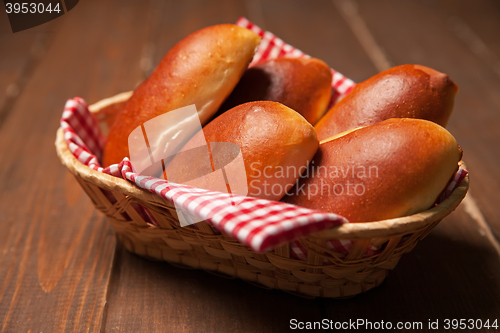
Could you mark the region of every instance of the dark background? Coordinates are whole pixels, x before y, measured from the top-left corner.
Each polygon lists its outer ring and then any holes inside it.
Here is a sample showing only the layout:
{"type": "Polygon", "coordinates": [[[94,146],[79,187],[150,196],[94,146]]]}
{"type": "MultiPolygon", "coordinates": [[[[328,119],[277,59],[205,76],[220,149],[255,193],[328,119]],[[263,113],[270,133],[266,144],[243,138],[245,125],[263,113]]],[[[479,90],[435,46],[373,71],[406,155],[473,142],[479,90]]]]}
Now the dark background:
{"type": "Polygon", "coordinates": [[[422,321],[426,329],[428,320],[439,319],[442,332],[444,319],[500,319],[500,176],[500,2],[493,0],[380,1],[362,0],[182,1],[82,0],[74,9],[56,20],[31,29],[13,34],[2,6],[0,14],[0,332],[116,331],[147,332],[288,332],[290,319],[310,321],[326,318],[339,321],[362,319],[374,321],[422,321]],[[383,285],[365,294],[346,300],[304,299],[279,291],[262,290],[239,280],[228,280],[200,271],[181,269],[168,264],[147,261],[128,253],[116,242],[112,229],[57,158],[53,143],[65,100],[79,95],[91,103],[118,93],[131,90],[149,74],[162,57],[177,41],[199,28],[219,23],[234,23],[242,15],[301,50],[328,63],[332,67],[358,83],[390,66],[407,63],[419,63],[446,73],[457,83],[460,89],[448,128],[463,148],[471,180],[470,192],[464,202],[409,254],[405,255],[383,285]]]}

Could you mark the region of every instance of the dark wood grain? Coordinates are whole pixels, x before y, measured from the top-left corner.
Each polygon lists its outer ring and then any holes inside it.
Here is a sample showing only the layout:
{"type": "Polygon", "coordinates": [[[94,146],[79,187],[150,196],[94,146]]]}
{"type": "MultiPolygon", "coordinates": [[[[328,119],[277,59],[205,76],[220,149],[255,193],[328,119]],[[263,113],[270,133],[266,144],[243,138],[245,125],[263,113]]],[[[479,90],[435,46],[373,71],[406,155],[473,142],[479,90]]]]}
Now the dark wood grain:
{"type": "Polygon", "coordinates": [[[433,4],[442,16],[446,18],[452,29],[459,39],[468,45],[472,52],[476,54],[479,58],[491,66],[492,70],[498,75],[500,75],[500,24],[499,20],[500,14],[500,2],[492,0],[477,0],[473,2],[462,0],[443,0],[433,4]]]}
{"type": "Polygon", "coordinates": [[[109,225],[55,156],[53,141],[65,99],[78,95],[92,102],[133,88],[149,75],[165,53],[179,40],[197,29],[214,24],[235,22],[239,16],[245,16],[305,52],[321,59],[357,82],[376,74],[379,66],[339,9],[338,1],[260,0],[182,1],[86,0],[62,17],[45,25],[12,35],[4,14],[0,13],[0,105],[9,98],[9,106],[0,129],[0,286],[0,331],[11,332],[37,331],[230,332],[289,332],[290,320],[317,321],[325,318],[342,321],[361,318],[376,321],[422,321],[449,318],[494,319],[500,313],[499,256],[486,232],[490,226],[498,238],[500,234],[500,221],[497,213],[500,165],[496,147],[499,142],[500,77],[495,71],[495,60],[499,50],[499,5],[492,0],[481,0],[477,3],[440,1],[351,1],[388,64],[420,63],[448,73],[460,88],[455,111],[448,128],[464,148],[466,161],[471,172],[471,191],[486,219],[485,225],[467,213],[464,205],[446,219],[410,253],[405,255],[383,285],[365,294],[347,300],[305,299],[279,291],[263,290],[240,280],[230,280],[201,271],[181,269],[165,263],[148,261],[127,252],[118,244],[109,225]],[[490,56],[473,49],[471,42],[457,31],[456,22],[463,22],[488,48],[490,56]],[[22,93],[8,97],[4,92],[12,84],[18,85],[22,93]]]}
{"type": "Polygon", "coordinates": [[[288,43],[308,54],[324,61],[332,68],[340,72],[356,82],[361,81],[377,73],[376,69],[364,52],[346,23],[338,12],[334,10],[333,2],[326,0],[315,0],[306,2],[298,0],[287,1],[283,0],[276,1],[261,1],[261,5],[266,24],[266,28],[288,43]]]}
{"type": "MultiPolygon", "coordinates": [[[[0,154],[2,162],[0,166],[0,239],[0,315],[1,331],[9,332],[30,331],[99,331],[105,319],[104,308],[116,241],[113,232],[101,213],[97,212],[74,178],[63,167],[56,156],[53,143],[60,116],[66,99],[79,94],[91,102],[132,88],[142,78],[139,65],[141,44],[147,34],[145,11],[150,7],[137,3],[87,1],[54,22],[50,44],[24,87],[23,93],[13,106],[0,131],[0,154]],[[120,4],[128,5],[123,9],[120,4]]],[[[22,50],[14,48],[11,57],[22,50]]]]}
{"type": "Polygon", "coordinates": [[[51,31],[56,24],[52,22],[27,30],[13,34],[9,22],[6,12],[0,11],[0,43],[2,51],[0,54],[0,80],[0,126],[11,111],[16,101],[23,91],[25,85],[36,68],[50,39],[51,31]]]}
{"type": "Polygon", "coordinates": [[[395,64],[414,63],[423,64],[446,73],[456,82],[460,90],[456,98],[455,108],[447,127],[457,140],[464,150],[464,158],[471,172],[471,184],[470,193],[475,197],[478,204],[496,236],[500,240],[500,216],[495,208],[500,199],[500,178],[496,175],[500,174],[500,155],[496,153],[500,139],[498,128],[500,121],[500,99],[497,94],[500,89],[500,77],[493,72],[489,64],[478,58],[462,40],[457,37],[447,20],[433,6],[433,2],[409,1],[402,2],[394,1],[383,1],[376,5],[369,1],[360,1],[359,10],[376,39],[395,64]]]}

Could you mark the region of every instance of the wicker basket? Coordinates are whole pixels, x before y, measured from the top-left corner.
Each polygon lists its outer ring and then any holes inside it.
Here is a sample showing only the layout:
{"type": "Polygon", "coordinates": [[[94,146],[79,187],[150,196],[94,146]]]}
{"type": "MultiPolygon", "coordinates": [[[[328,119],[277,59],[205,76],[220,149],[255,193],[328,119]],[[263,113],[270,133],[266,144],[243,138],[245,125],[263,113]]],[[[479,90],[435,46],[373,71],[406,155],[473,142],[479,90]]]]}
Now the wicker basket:
{"type": "MultiPolygon", "coordinates": [[[[298,241],[307,249],[307,260],[298,260],[290,256],[290,244],[281,245],[272,252],[257,253],[227,235],[216,234],[206,222],[200,222],[194,226],[180,227],[174,205],[154,194],[140,188],[128,181],[94,171],[79,162],[70,152],[64,139],[62,129],[58,129],[55,145],[61,161],[75,177],[97,208],[107,215],[119,239],[128,250],[143,257],[204,270],[242,279],[258,285],[302,295],[337,298],[349,297],[366,291],[381,284],[389,270],[393,269],[403,253],[411,251],[418,241],[427,235],[441,220],[455,209],[465,196],[469,185],[468,175],[444,202],[429,210],[411,216],[375,222],[347,224],[304,237],[298,241]],[[348,254],[344,255],[328,250],[324,244],[331,239],[354,240],[353,245],[348,254]],[[157,222],[158,226],[148,223],[138,206],[146,207],[157,222]],[[376,255],[365,257],[365,251],[371,243],[384,249],[376,255]],[[327,258],[331,263],[323,264],[327,258]]],[[[124,93],[89,106],[90,110],[95,113],[104,130],[112,123],[115,114],[122,108],[131,93],[124,93]]]]}

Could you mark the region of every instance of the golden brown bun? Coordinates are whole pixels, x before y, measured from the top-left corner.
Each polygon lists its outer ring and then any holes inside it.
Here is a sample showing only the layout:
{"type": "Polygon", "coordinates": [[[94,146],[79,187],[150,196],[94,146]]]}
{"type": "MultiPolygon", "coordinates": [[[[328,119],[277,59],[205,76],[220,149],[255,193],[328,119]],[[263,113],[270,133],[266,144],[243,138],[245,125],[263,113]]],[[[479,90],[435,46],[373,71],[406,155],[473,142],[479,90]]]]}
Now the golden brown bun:
{"type": "Polygon", "coordinates": [[[208,27],[194,32],[175,45],[165,56],[150,77],[137,87],[125,108],[118,116],[110,130],[104,153],[103,162],[104,166],[119,162],[126,156],[130,157],[128,149],[128,137],[132,130],[149,120],[166,112],[190,105],[195,104],[203,126],[211,118],[236,85],[250,62],[261,38],[251,30],[228,24],[208,27]]]}
{"type": "Polygon", "coordinates": [[[401,65],[382,72],[357,85],[345,98],[331,108],[315,126],[320,141],[342,132],[359,127],[371,125],[389,118],[414,118],[432,121],[445,127],[453,109],[455,95],[458,91],[456,84],[446,75],[430,68],[418,65],[401,65]]]}
{"type": "MultiPolygon", "coordinates": [[[[249,196],[275,200],[281,199],[287,190],[292,188],[300,176],[300,172],[304,172],[316,152],[319,144],[313,127],[303,117],[293,110],[279,103],[267,101],[258,101],[240,105],[224,113],[205,126],[203,130],[207,143],[218,142],[228,142],[235,143],[240,147],[244,162],[249,196]],[[289,168],[288,175],[285,171],[289,168]]],[[[167,171],[167,180],[169,176],[169,170],[175,170],[177,177],[186,180],[192,179],[206,172],[198,156],[178,154],[168,166],[167,171]]],[[[193,137],[182,150],[186,150],[192,146],[193,137]]]]}
{"type": "Polygon", "coordinates": [[[332,75],[329,66],[319,59],[311,58],[281,58],[266,61],[258,64],[247,70],[234,90],[219,110],[219,114],[236,106],[247,102],[263,100],[278,102],[283,104],[298,112],[309,122],[314,125],[326,111],[331,97],[331,89],[332,75]]]}
{"type": "Polygon", "coordinates": [[[433,205],[457,169],[461,154],[457,143],[452,135],[442,127],[430,121],[404,118],[406,119],[391,119],[366,127],[361,128],[329,141],[322,142],[308,170],[308,178],[302,178],[283,200],[289,203],[321,211],[340,214],[352,222],[367,222],[399,217],[413,214],[429,208],[433,205]]]}

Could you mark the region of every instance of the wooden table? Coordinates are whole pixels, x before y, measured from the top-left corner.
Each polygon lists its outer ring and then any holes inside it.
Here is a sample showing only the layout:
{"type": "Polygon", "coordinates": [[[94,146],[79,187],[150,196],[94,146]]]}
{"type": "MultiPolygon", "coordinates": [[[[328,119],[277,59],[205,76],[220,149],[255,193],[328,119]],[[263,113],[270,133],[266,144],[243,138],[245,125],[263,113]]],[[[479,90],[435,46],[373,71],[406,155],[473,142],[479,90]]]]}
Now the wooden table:
{"type": "Polygon", "coordinates": [[[500,319],[500,153],[500,2],[493,0],[385,1],[351,0],[194,1],[82,0],[74,9],[55,21],[13,35],[5,13],[0,15],[0,332],[117,331],[146,332],[281,332],[290,330],[290,320],[317,321],[326,318],[337,321],[364,319],[374,322],[422,322],[425,332],[429,321],[439,320],[441,331],[445,319],[500,319]],[[169,48],[189,33],[209,25],[235,22],[242,15],[309,54],[324,60],[333,68],[359,82],[395,64],[420,63],[447,73],[460,87],[454,112],[448,127],[463,148],[471,177],[471,189],[465,201],[409,254],[405,255],[383,285],[365,294],[347,300],[305,299],[282,292],[259,289],[239,280],[229,280],[200,271],[181,269],[165,263],[147,261],[125,251],[117,242],[110,226],[58,160],[53,143],[65,100],[78,95],[91,102],[131,89],[147,76],[169,48]]]}

